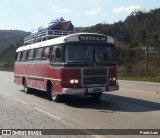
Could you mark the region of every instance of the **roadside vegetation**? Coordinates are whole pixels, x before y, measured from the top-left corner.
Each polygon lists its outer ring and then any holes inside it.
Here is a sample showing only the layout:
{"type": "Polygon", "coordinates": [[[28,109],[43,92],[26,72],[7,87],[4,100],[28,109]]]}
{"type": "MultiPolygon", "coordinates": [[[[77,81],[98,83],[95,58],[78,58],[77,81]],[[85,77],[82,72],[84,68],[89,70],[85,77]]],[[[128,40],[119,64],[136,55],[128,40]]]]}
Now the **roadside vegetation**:
{"type": "MultiPolygon", "coordinates": [[[[86,32],[99,33],[107,35],[114,37],[117,48],[117,53],[116,51],[117,56],[118,68],[118,78],[121,79],[138,80],[147,81],[151,81],[160,82],[160,9],[155,9],[148,12],[144,11],[135,11],[130,14],[124,21],[120,21],[113,24],[101,23],[95,25],[90,27],[76,27],[74,32],[86,32]],[[146,46],[148,46],[149,50],[148,63],[148,71],[146,68],[146,46]]],[[[29,34],[28,32],[13,30],[0,30],[0,70],[13,70],[13,66],[15,57],[15,52],[17,48],[23,44],[23,38],[29,34]]]]}

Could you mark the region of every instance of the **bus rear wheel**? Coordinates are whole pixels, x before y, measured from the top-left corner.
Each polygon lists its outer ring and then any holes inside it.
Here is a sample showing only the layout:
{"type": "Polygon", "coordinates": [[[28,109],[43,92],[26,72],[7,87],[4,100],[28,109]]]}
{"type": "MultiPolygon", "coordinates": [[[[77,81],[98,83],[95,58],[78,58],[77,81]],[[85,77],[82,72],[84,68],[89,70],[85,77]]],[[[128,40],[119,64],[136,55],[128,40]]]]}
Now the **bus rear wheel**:
{"type": "Polygon", "coordinates": [[[102,94],[102,92],[98,92],[100,93],[95,93],[91,94],[93,100],[99,100],[101,98],[102,94]]]}
{"type": "Polygon", "coordinates": [[[52,101],[56,102],[60,102],[61,95],[60,95],[56,93],[55,92],[53,88],[53,86],[51,86],[51,97],[52,101]]]}
{"type": "Polygon", "coordinates": [[[30,93],[30,89],[27,85],[27,82],[25,80],[24,85],[24,91],[27,95],[28,94],[30,93]]]}

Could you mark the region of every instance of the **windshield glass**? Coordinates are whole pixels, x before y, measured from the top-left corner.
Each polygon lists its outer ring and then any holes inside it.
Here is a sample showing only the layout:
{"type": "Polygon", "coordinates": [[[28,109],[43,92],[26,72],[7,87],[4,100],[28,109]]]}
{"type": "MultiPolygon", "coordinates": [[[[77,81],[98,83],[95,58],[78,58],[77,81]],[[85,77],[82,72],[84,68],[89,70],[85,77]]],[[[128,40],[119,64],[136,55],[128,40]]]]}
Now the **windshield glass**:
{"type": "Polygon", "coordinates": [[[84,45],[86,46],[80,45],[71,45],[67,47],[68,62],[92,62],[93,60],[93,47],[91,46],[84,45]]]}
{"type": "Polygon", "coordinates": [[[101,45],[103,46],[95,46],[95,61],[98,62],[103,62],[114,61],[115,60],[114,55],[114,49],[115,48],[111,47],[105,45],[101,45]]]}
{"type": "Polygon", "coordinates": [[[66,58],[67,62],[104,62],[102,63],[107,62],[107,63],[110,62],[115,61],[115,56],[114,54],[115,50],[113,46],[113,45],[101,43],[73,43],[75,44],[71,43],[73,44],[68,44],[66,48],[66,58]]]}

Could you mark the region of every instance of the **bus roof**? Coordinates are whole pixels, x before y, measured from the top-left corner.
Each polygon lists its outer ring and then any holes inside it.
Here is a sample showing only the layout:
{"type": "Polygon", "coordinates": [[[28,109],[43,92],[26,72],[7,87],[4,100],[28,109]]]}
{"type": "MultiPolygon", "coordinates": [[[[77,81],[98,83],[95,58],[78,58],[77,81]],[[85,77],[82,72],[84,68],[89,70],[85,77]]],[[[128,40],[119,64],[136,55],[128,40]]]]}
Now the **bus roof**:
{"type": "Polygon", "coordinates": [[[87,42],[104,43],[109,43],[114,44],[114,41],[112,37],[111,36],[107,36],[102,34],[94,33],[77,33],[69,35],[56,38],[55,38],[48,40],[35,43],[27,45],[22,46],[17,49],[16,52],[24,51],[26,50],[38,48],[42,47],[46,47],[48,46],[60,44],[70,42],[87,42]]]}

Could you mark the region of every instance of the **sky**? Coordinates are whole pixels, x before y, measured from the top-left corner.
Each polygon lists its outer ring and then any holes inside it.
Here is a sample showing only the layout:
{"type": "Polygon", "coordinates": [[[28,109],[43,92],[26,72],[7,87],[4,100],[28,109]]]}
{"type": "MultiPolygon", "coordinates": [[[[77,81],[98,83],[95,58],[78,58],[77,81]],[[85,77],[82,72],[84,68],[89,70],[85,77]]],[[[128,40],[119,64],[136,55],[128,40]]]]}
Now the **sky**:
{"type": "Polygon", "coordinates": [[[137,10],[150,11],[151,9],[160,8],[160,0],[0,0],[0,30],[4,29],[7,30],[18,30],[31,31],[38,26],[45,24],[56,18],[58,18],[62,17],[66,20],[71,20],[74,26],[77,27],[85,27],[95,25],[99,23],[112,23],[120,21],[124,21],[127,17],[132,11],[137,10]]]}

